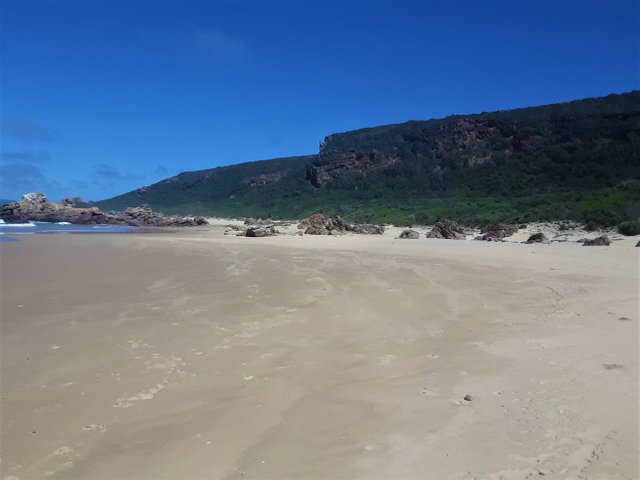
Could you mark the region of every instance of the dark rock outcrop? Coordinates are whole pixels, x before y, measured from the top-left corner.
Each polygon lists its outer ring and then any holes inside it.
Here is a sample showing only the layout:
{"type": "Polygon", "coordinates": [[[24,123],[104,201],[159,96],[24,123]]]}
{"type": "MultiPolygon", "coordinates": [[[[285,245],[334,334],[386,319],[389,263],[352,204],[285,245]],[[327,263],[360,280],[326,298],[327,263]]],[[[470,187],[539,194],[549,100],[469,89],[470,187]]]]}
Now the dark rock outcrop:
{"type": "Polygon", "coordinates": [[[114,214],[118,217],[123,220],[126,224],[136,226],[195,226],[209,224],[203,217],[193,217],[170,216],[155,212],[147,205],[136,207],[130,207],[121,212],[114,214]]]}
{"type": "Polygon", "coordinates": [[[426,236],[428,238],[448,239],[461,240],[465,240],[466,238],[464,232],[463,227],[456,222],[451,220],[442,220],[444,221],[437,222],[432,229],[426,236]]]}
{"type": "Polygon", "coordinates": [[[364,224],[358,224],[352,225],[339,216],[330,216],[318,213],[311,215],[300,222],[297,228],[303,230],[305,234],[316,235],[341,235],[347,233],[370,234],[380,234],[384,233],[384,226],[380,225],[364,224]]]}
{"type": "Polygon", "coordinates": [[[346,232],[350,226],[345,220],[338,216],[333,217],[318,213],[317,214],[313,214],[301,221],[298,226],[298,229],[304,230],[304,234],[317,235],[340,235],[346,232]]]}
{"type": "Polygon", "coordinates": [[[46,196],[41,193],[29,193],[24,195],[21,200],[3,205],[0,209],[0,218],[7,222],[45,221],[50,222],[68,222],[74,224],[102,224],[163,227],[168,226],[191,226],[204,225],[208,223],[204,218],[196,217],[167,216],[153,211],[149,206],[131,207],[121,212],[102,212],[97,207],[79,208],[72,206],[81,200],[78,198],[66,199],[61,202],[48,202],[46,196]]]}
{"type": "Polygon", "coordinates": [[[514,225],[501,223],[491,224],[486,226],[481,229],[481,235],[474,238],[474,240],[493,241],[501,241],[505,238],[510,236],[514,234],[518,231],[518,227],[514,225]]]}
{"type": "Polygon", "coordinates": [[[582,242],[583,247],[584,246],[609,246],[610,244],[610,239],[605,235],[592,239],[588,239],[582,242]]]}
{"type": "Polygon", "coordinates": [[[383,234],[386,228],[382,225],[370,224],[355,224],[351,226],[351,232],[358,234],[379,235],[383,234]]]}
{"type": "Polygon", "coordinates": [[[406,229],[402,231],[398,238],[401,239],[418,239],[420,235],[417,231],[410,229],[406,229]]]}
{"type": "Polygon", "coordinates": [[[263,237],[274,236],[278,234],[278,232],[273,225],[268,226],[254,226],[250,227],[246,230],[245,237],[263,237]]]}
{"type": "Polygon", "coordinates": [[[635,246],[636,247],[640,247],[640,241],[638,241],[635,246]]]}
{"type": "Polygon", "coordinates": [[[545,234],[540,232],[541,233],[536,233],[531,235],[524,243],[528,244],[539,243],[548,243],[549,241],[545,234]]]}

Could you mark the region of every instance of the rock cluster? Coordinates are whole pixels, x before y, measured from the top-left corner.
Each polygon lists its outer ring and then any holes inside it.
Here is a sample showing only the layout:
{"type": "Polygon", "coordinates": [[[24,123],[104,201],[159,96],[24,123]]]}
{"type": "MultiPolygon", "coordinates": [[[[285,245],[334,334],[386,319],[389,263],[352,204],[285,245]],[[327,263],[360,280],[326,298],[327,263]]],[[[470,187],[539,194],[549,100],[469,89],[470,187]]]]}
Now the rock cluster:
{"type": "Polygon", "coordinates": [[[434,225],[432,229],[425,237],[430,238],[447,239],[462,240],[466,239],[464,232],[463,227],[456,222],[451,220],[442,220],[434,225]]]}
{"type": "Polygon", "coordinates": [[[581,242],[583,246],[609,246],[610,244],[610,239],[605,235],[592,239],[586,239],[581,242]]]}
{"type": "Polygon", "coordinates": [[[244,218],[244,225],[248,227],[251,226],[279,226],[286,227],[292,224],[291,222],[279,220],[266,219],[250,217],[244,218]]]}
{"type": "Polygon", "coordinates": [[[272,224],[268,226],[252,226],[247,229],[245,233],[245,237],[261,237],[274,236],[278,234],[278,232],[272,224]]]}
{"type": "Polygon", "coordinates": [[[352,225],[339,216],[328,216],[317,212],[302,220],[298,225],[298,229],[303,230],[305,234],[316,235],[341,235],[346,233],[369,234],[384,234],[384,226],[380,225],[366,224],[358,224],[352,225]]]}
{"type": "Polygon", "coordinates": [[[514,234],[518,231],[518,227],[514,225],[501,223],[487,225],[482,228],[480,232],[482,235],[475,237],[474,240],[492,241],[503,241],[503,239],[510,236],[514,234]]]}
{"type": "Polygon", "coordinates": [[[147,205],[128,208],[122,212],[102,212],[96,207],[80,208],[73,206],[81,199],[77,198],[67,199],[60,202],[49,202],[43,193],[28,193],[23,196],[21,200],[0,206],[0,218],[7,222],[45,221],[50,222],[68,222],[74,224],[101,224],[166,227],[207,225],[205,218],[195,217],[169,216],[155,212],[147,205]]]}
{"type": "Polygon", "coordinates": [[[420,234],[416,231],[411,229],[406,229],[401,232],[401,233],[398,238],[401,239],[419,239],[420,234]]]}
{"type": "Polygon", "coordinates": [[[208,223],[205,218],[199,217],[168,216],[154,211],[147,205],[135,207],[130,207],[121,212],[110,212],[105,215],[114,216],[129,225],[138,226],[192,226],[207,225],[208,223]]]}

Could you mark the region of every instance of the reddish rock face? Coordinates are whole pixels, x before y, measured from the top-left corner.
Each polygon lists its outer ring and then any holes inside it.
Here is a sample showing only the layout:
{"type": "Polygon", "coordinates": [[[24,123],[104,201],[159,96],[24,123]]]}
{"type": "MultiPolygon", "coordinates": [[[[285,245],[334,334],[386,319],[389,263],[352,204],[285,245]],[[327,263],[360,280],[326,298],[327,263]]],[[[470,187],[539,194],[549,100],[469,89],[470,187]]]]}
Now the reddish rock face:
{"type": "Polygon", "coordinates": [[[365,175],[370,172],[387,168],[396,163],[400,160],[399,156],[386,154],[375,151],[371,152],[322,153],[309,169],[308,178],[313,185],[320,186],[334,179],[349,173],[359,173],[365,175]]]}
{"type": "Polygon", "coordinates": [[[251,187],[257,187],[267,185],[276,182],[282,178],[288,171],[279,171],[256,176],[245,179],[245,183],[246,183],[251,187]]]}

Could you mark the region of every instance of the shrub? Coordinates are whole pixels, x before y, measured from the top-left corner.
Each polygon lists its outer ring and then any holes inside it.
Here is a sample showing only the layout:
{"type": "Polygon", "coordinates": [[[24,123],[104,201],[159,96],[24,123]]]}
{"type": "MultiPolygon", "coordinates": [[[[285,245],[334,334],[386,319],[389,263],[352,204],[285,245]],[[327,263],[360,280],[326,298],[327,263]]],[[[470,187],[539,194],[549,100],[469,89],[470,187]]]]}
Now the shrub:
{"type": "Polygon", "coordinates": [[[628,221],[622,223],[618,225],[618,231],[625,236],[629,236],[640,235],[640,221],[628,221]]]}

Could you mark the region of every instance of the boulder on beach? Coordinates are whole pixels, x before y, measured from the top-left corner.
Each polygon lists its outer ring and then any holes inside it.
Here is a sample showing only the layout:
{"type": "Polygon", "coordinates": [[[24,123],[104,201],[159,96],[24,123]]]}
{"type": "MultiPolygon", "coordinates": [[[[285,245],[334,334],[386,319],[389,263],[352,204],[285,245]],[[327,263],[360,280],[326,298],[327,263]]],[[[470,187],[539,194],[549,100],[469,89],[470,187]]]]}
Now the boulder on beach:
{"type": "Polygon", "coordinates": [[[250,227],[246,230],[245,237],[263,237],[274,236],[278,233],[274,226],[270,225],[266,226],[254,226],[250,227]]]}
{"type": "Polygon", "coordinates": [[[303,230],[305,234],[316,235],[337,235],[342,234],[348,230],[349,225],[345,220],[338,216],[334,216],[334,217],[319,213],[308,216],[298,224],[298,229],[303,230]]]}
{"type": "Polygon", "coordinates": [[[609,246],[610,244],[610,240],[606,235],[602,235],[602,236],[594,238],[595,239],[587,239],[582,242],[583,247],[584,246],[609,246]]]}
{"type": "Polygon", "coordinates": [[[398,238],[401,239],[419,239],[420,234],[416,231],[411,229],[404,229],[400,234],[398,238]]]}
{"type": "Polygon", "coordinates": [[[518,227],[514,225],[501,223],[497,223],[488,225],[482,228],[480,232],[482,235],[475,237],[474,240],[491,241],[501,241],[505,238],[510,236],[514,234],[518,231],[518,227]]]}
{"type": "Polygon", "coordinates": [[[548,243],[549,241],[545,234],[541,232],[533,234],[523,243],[529,244],[538,243],[548,243]]]}
{"type": "Polygon", "coordinates": [[[434,225],[432,229],[425,237],[430,238],[447,239],[462,240],[466,239],[464,232],[463,227],[456,222],[451,220],[442,220],[434,225]]]}
{"type": "Polygon", "coordinates": [[[376,235],[380,235],[384,233],[385,229],[384,225],[368,224],[355,224],[351,226],[351,232],[358,234],[376,235]]]}
{"type": "Polygon", "coordinates": [[[346,233],[369,234],[380,234],[384,233],[384,226],[371,224],[358,224],[352,225],[339,216],[330,216],[320,213],[316,213],[300,221],[297,228],[303,230],[305,234],[316,235],[341,235],[346,233]]]}

